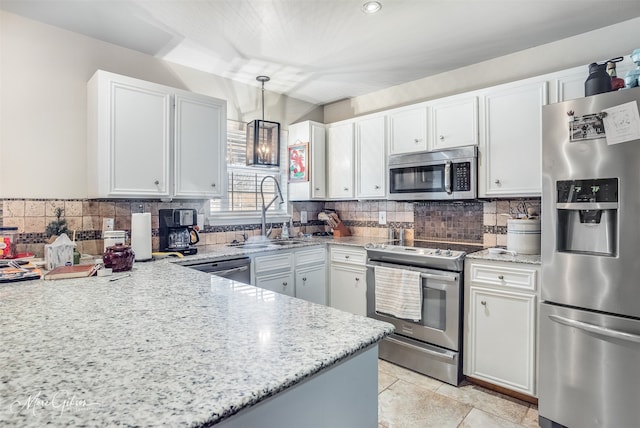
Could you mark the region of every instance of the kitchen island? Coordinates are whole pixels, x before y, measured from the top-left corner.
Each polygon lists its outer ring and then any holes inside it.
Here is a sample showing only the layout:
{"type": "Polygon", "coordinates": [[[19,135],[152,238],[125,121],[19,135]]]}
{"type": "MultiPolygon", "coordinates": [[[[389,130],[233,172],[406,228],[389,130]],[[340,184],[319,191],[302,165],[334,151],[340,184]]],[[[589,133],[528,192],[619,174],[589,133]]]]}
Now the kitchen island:
{"type": "Polygon", "coordinates": [[[130,277],[109,281],[127,274],[55,281],[32,281],[0,286],[0,425],[5,426],[207,426],[241,427],[256,426],[377,426],[377,342],[393,331],[391,325],[209,275],[165,261],[136,263],[130,277]]]}

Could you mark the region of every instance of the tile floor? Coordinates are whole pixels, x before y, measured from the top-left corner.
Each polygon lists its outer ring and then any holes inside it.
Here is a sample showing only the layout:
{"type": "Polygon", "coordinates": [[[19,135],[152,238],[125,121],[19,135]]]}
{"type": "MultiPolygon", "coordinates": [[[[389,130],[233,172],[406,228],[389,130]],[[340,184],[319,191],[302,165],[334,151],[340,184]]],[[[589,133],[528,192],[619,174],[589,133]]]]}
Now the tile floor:
{"type": "Polygon", "coordinates": [[[440,428],[507,428],[538,427],[538,414],[536,406],[480,387],[466,382],[457,388],[434,379],[379,359],[378,382],[378,416],[379,428],[425,428],[429,427],[440,428]]]}

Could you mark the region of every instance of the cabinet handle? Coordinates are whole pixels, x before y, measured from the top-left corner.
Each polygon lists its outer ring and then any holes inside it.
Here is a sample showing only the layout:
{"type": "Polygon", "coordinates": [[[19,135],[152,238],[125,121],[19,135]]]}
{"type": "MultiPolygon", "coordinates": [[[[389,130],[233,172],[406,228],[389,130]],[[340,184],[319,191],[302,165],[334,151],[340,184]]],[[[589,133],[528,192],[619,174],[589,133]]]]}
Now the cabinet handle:
{"type": "Polygon", "coordinates": [[[349,259],[349,255],[345,255],[345,257],[344,255],[345,259],[349,259]]]}
{"type": "Polygon", "coordinates": [[[305,277],[302,278],[303,282],[306,282],[307,278],[305,277]]]}
{"type": "Polygon", "coordinates": [[[414,143],[417,144],[421,141],[420,139],[416,138],[415,140],[414,138],[414,143]]]}
{"type": "Polygon", "coordinates": [[[498,179],[497,178],[494,182],[494,184],[500,185],[498,184],[500,184],[500,180],[498,179]]]}
{"type": "Polygon", "coordinates": [[[285,286],[285,287],[289,284],[286,282],[287,281],[283,282],[283,286],[285,286]]]}
{"type": "Polygon", "coordinates": [[[360,281],[360,278],[358,277],[355,278],[356,281],[360,281]]]}
{"type": "Polygon", "coordinates": [[[499,275],[498,278],[500,280],[504,280],[504,276],[503,275],[499,275]]]}
{"type": "Polygon", "coordinates": [[[217,186],[215,185],[217,184],[213,183],[212,182],[211,187],[215,187],[214,188],[217,186]]]}
{"type": "Polygon", "coordinates": [[[315,190],[318,191],[321,189],[318,187],[316,187],[315,190]]]}
{"type": "Polygon", "coordinates": [[[343,189],[345,192],[349,190],[348,187],[344,187],[344,189],[343,189]]]}
{"type": "Polygon", "coordinates": [[[444,141],[445,137],[442,135],[440,135],[439,138],[440,141],[444,141]]]}
{"type": "Polygon", "coordinates": [[[155,185],[159,185],[159,180],[155,180],[154,183],[155,185]]]}
{"type": "Polygon", "coordinates": [[[487,302],[485,301],[481,301],[481,305],[486,306],[487,302]]]}
{"type": "Polygon", "coordinates": [[[381,188],[380,187],[379,185],[375,185],[374,187],[376,190],[381,188]]]}

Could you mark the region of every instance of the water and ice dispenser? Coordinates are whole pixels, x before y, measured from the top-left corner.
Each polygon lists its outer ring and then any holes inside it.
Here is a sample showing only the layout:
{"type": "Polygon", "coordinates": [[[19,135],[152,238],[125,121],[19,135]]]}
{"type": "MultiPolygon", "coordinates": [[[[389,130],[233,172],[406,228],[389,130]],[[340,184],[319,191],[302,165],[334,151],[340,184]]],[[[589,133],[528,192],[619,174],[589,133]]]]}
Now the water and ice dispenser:
{"type": "Polygon", "coordinates": [[[618,178],[609,179],[593,179],[557,181],[556,185],[557,195],[556,207],[557,211],[557,251],[562,252],[579,253],[603,256],[617,256],[618,200],[618,178]]]}

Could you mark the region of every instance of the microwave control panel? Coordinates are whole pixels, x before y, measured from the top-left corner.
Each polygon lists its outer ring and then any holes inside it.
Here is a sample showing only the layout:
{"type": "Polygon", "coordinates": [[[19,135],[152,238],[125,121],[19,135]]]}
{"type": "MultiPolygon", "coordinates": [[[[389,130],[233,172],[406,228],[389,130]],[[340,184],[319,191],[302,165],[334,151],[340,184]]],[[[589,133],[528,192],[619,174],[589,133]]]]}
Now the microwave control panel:
{"type": "Polygon", "coordinates": [[[471,190],[471,162],[463,162],[461,163],[454,163],[453,166],[454,173],[453,174],[453,191],[467,191],[471,190]]]}

